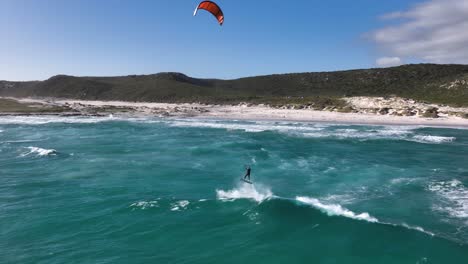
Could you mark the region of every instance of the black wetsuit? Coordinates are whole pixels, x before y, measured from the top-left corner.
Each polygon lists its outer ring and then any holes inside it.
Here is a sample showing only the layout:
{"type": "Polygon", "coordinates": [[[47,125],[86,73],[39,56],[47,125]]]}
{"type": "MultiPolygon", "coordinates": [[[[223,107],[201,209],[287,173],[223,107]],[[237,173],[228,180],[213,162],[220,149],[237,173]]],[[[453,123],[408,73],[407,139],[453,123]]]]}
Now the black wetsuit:
{"type": "Polygon", "coordinates": [[[249,182],[250,180],[251,169],[252,168],[248,167],[246,172],[246,176],[245,174],[244,179],[248,178],[249,182]]]}

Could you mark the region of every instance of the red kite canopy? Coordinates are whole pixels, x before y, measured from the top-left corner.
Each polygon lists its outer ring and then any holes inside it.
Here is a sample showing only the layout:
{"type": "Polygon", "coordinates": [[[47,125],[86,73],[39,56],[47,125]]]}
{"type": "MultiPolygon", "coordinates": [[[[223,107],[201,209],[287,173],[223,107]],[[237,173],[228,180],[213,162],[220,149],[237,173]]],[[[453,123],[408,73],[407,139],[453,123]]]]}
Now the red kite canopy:
{"type": "Polygon", "coordinates": [[[218,21],[220,25],[223,25],[224,21],[224,16],[223,12],[219,6],[215,3],[211,1],[202,1],[197,7],[194,12],[194,16],[196,15],[199,9],[202,9],[207,11],[214,15],[218,21]]]}

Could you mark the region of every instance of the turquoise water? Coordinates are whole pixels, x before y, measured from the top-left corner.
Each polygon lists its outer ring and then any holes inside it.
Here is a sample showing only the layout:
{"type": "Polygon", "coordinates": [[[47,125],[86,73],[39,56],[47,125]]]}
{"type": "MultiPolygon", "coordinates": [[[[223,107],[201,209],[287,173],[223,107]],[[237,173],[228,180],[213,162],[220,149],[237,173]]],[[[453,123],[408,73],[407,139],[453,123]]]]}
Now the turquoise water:
{"type": "Polygon", "coordinates": [[[0,117],[0,263],[468,263],[468,130],[459,129],[386,126],[356,126],[309,123],[98,118],[32,117],[0,117]],[[251,165],[253,185],[244,184],[239,181],[245,165],[251,165]]]}

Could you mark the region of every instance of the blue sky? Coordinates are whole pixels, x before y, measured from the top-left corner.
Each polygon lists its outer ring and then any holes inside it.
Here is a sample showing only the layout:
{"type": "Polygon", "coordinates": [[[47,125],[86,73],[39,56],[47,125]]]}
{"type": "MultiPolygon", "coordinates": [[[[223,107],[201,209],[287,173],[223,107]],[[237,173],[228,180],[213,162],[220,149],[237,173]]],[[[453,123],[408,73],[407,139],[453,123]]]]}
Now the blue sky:
{"type": "MultiPolygon", "coordinates": [[[[46,79],[57,74],[65,74],[81,76],[105,76],[136,74],[147,74],[165,71],[175,71],[198,77],[233,78],[265,74],[293,72],[322,71],[375,67],[377,59],[387,56],[398,56],[400,51],[392,48],[388,42],[378,43],[372,34],[409,17],[399,17],[394,20],[382,19],[383,15],[410,10],[424,1],[400,0],[385,1],[367,0],[329,0],[325,1],[311,0],[255,0],[216,0],[225,13],[225,23],[221,28],[212,16],[202,10],[196,18],[192,16],[193,10],[200,0],[0,0],[0,80],[21,80],[46,79]]],[[[424,61],[424,57],[404,54],[405,62],[415,62],[424,61]]],[[[387,57],[392,60],[398,57],[387,57]]]]}

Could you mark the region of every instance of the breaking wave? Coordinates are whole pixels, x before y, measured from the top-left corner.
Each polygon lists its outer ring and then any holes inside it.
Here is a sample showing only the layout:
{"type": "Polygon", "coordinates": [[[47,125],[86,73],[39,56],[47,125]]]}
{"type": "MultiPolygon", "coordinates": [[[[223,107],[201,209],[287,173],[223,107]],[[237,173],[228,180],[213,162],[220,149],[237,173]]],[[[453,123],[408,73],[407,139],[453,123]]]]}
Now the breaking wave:
{"type": "Polygon", "coordinates": [[[310,197],[296,197],[295,200],[303,204],[311,206],[330,216],[338,216],[361,221],[366,221],[366,222],[392,226],[397,227],[402,227],[407,229],[421,232],[431,236],[435,235],[434,233],[427,231],[423,228],[418,226],[414,226],[404,223],[398,224],[380,221],[375,217],[366,212],[360,213],[356,213],[338,204],[328,203],[323,202],[318,199],[310,197]]]}
{"type": "Polygon", "coordinates": [[[421,180],[421,178],[408,178],[403,177],[399,178],[395,178],[391,180],[390,179],[390,184],[393,185],[408,185],[421,180]]]}
{"type": "Polygon", "coordinates": [[[28,147],[26,148],[30,151],[21,155],[23,157],[35,154],[35,155],[39,157],[56,155],[57,153],[57,151],[53,149],[45,149],[37,147],[28,147]]]}
{"type": "Polygon", "coordinates": [[[61,116],[9,116],[7,117],[0,117],[0,124],[6,124],[29,125],[38,125],[54,123],[89,124],[104,122],[108,121],[125,120],[132,120],[128,118],[105,117],[101,117],[93,116],[89,117],[85,116],[75,116],[71,117],[61,116]]]}
{"type": "Polygon", "coordinates": [[[447,213],[452,217],[459,218],[468,219],[468,190],[461,181],[457,180],[452,180],[450,181],[445,181],[433,182],[428,186],[428,190],[435,192],[438,196],[442,198],[439,204],[434,206],[434,209],[447,213]]]}
{"type": "Polygon", "coordinates": [[[174,211],[186,210],[188,205],[191,203],[187,200],[183,200],[176,202],[171,205],[171,209],[169,210],[174,211]]]}
{"type": "Polygon", "coordinates": [[[240,199],[245,199],[252,200],[260,204],[265,201],[268,202],[274,202],[280,200],[294,202],[298,202],[301,204],[310,206],[330,216],[337,216],[366,222],[399,227],[424,233],[434,237],[434,233],[427,231],[423,228],[418,226],[414,226],[404,223],[398,224],[380,221],[375,217],[366,212],[358,213],[352,211],[338,204],[324,202],[318,199],[310,197],[299,196],[294,199],[284,198],[276,196],[267,188],[260,188],[258,189],[252,185],[245,184],[245,185],[235,189],[227,191],[221,190],[216,190],[218,200],[227,201],[234,201],[240,199]]]}
{"type": "Polygon", "coordinates": [[[112,116],[104,117],[95,117],[77,116],[73,117],[51,116],[13,116],[8,118],[0,117],[0,124],[13,124],[36,125],[55,123],[74,123],[89,124],[113,121],[144,122],[145,123],[164,123],[174,127],[186,127],[209,128],[231,130],[238,130],[251,133],[256,133],[268,131],[272,131],[293,136],[315,138],[329,138],[348,139],[371,140],[385,139],[398,140],[404,140],[421,143],[434,144],[448,143],[457,140],[453,137],[448,137],[428,135],[416,135],[414,130],[421,127],[415,126],[351,126],[340,124],[308,123],[295,122],[297,123],[266,121],[244,122],[213,120],[185,119],[169,119],[163,120],[155,118],[145,117],[116,117],[112,116]]]}
{"type": "Polygon", "coordinates": [[[340,216],[356,220],[365,221],[372,223],[375,223],[397,227],[403,227],[407,229],[417,231],[433,236],[435,235],[431,232],[427,231],[422,227],[409,225],[405,223],[397,224],[379,221],[376,217],[371,216],[368,212],[360,213],[356,213],[350,210],[345,208],[338,204],[332,204],[324,203],[319,200],[315,198],[307,197],[296,197],[296,201],[298,201],[304,204],[309,205],[325,213],[330,216],[340,216]]]}
{"type": "Polygon", "coordinates": [[[270,189],[266,188],[259,187],[258,190],[254,185],[246,184],[242,184],[242,186],[238,188],[231,190],[226,191],[222,190],[216,190],[217,199],[225,201],[232,201],[238,199],[248,199],[253,200],[259,203],[265,200],[273,197],[273,194],[270,189]]]}
{"type": "Polygon", "coordinates": [[[416,142],[425,143],[435,143],[437,144],[442,143],[446,143],[455,141],[457,139],[454,137],[444,137],[440,136],[422,135],[417,135],[413,137],[416,142]]]}
{"type": "Polygon", "coordinates": [[[43,140],[10,140],[8,141],[4,141],[1,143],[24,143],[39,142],[43,140]]]}
{"type": "Polygon", "coordinates": [[[299,131],[305,132],[310,131],[319,131],[324,129],[318,125],[299,125],[301,124],[290,125],[282,123],[266,122],[244,123],[240,123],[226,122],[206,120],[207,121],[177,120],[178,121],[171,122],[170,125],[176,127],[194,127],[211,128],[231,130],[241,130],[247,132],[253,132],[276,131],[282,132],[299,131]]]}
{"type": "Polygon", "coordinates": [[[337,204],[325,204],[321,202],[317,199],[308,197],[296,197],[296,200],[302,203],[313,206],[314,208],[318,209],[323,212],[330,216],[341,216],[357,220],[361,220],[374,223],[379,222],[377,218],[371,216],[367,213],[362,213],[358,214],[351,211],[337,204]]]}
{"type": "MultiPolygon", "coordinates": [[[[412,226],[405,223],[402,223],[401,226],[407,229],[412,230],[418,231],[426,234],[431,236],[435,236],[435,234],[429,231],[428,231],[421,227],[417,226],[412,226]]],[[[388,223],[382,223],[384,224],[391,225],[396,227],[400,226],[400,225],[388,223]]]]}
{"type": "Polygon", "coordinates": [[[272,131],[293,136],[313,138],[329,138],[348,139],[371,140],[387,139],[394,140],[403,140],[420,143],[433,144],[448,143],[457,139],[453,137],[449,137],[426,135],[419,135],[415,134],[415,129],[421,128],[417,126],[376,126],[364,127],[358,126],[343,128],[343,125],[337,124],[307,123],[293,123],[260,121],[254,122],[245,122],[241,123],[237,122],[218,121],[210,120],[198,120],[180,120],[170,121],[169,125],[175,127],[189,127],[208,128],[232,130],[238,130],[246,132],[251,132],[255,133],[268,131],[272,131]]]}
{"type": "Polygon", "coordinates": [[[159,207],[158,201],[154,200],[156,201],[142,201],[136,202],[130,205],[130,207],[137,208],[141,208],[139,209],[145,210],[150,208],[159,207]]]}

